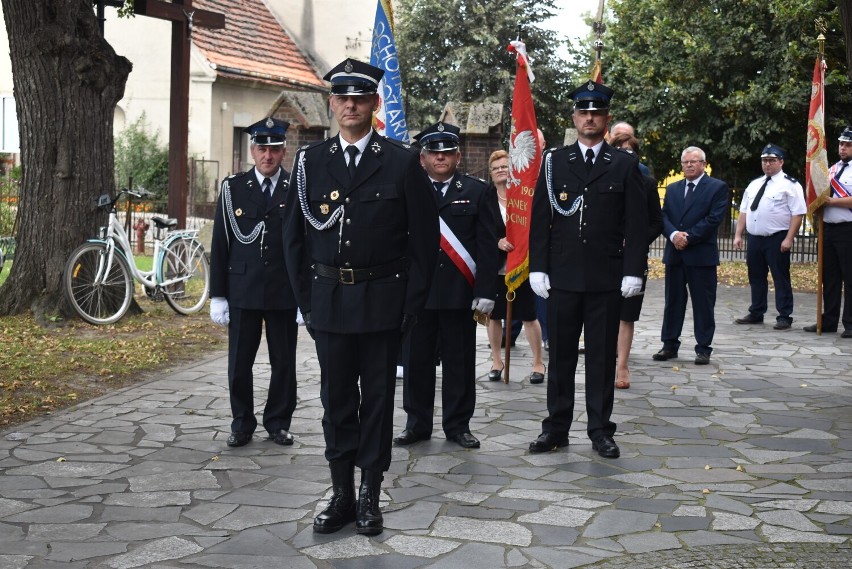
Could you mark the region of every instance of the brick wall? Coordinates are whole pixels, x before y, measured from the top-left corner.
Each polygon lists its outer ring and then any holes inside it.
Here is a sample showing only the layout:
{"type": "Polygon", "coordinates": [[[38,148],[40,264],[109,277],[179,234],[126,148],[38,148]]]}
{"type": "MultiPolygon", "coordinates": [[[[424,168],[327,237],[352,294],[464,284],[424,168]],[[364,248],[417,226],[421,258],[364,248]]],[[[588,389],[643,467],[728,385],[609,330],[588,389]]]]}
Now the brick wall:
{"type": "Polygon", "coordinates": [[[496,150],[505,150],[502,144],[502,132],[497,130],[487,134],[461,134],[461,145],[462,159],[461,170],[471,175],[490,181],[488,173],[488,159],[492,152],[496,150]]]}

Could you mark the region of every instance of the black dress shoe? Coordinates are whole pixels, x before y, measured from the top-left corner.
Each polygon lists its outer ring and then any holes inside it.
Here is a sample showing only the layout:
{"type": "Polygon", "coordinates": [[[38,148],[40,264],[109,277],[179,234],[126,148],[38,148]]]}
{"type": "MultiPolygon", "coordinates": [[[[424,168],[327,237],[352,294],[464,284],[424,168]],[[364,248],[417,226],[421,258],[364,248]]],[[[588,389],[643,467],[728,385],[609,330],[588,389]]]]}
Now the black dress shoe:
{"type": "Polygon", "coordinates": [[[845,329],[841,334],[841,338],[852,338],[852,329],[845,329]]]}
{"type": "MultiPolygon", "coordinates": [[[[815,333],[817,330],[816,324],[803,327],[803,331],[815,333]]],[[[823,333],[834,333],[837,331],[837,327],[833,328],[823,327],[821,331],[823,333]]]]}
{"type": "Polygon", "coordinates": [[[504,367],[502,367],[498,370],[493,369],[488,373],[488,377],[489,381],[500,381],[502,378],[502,374],[504,367]]]}
{"type": "Polygon", "coordinates": [[[735,323],[744,325],[749,324],[763,324],[763,317],[756,316],[751,313],[743,317],[735,319],[735,323]]]}
{"type": "Polygon", "coordinates": [[[534,371],[530,374],[529,379],[530,384],[540,384],[544,382],[546,370],[545,366],[545,372],[540,373],[534,371]]]}
{"type": "Polygon", "coordinates": [[[552,451],[558,448],[568,446],[569,442],[567,435],[560,436],[549,432],[544,432],[534,441],[529,446],[529,451],[532,453],[540,453],[552,451]]]}
{"type": "Polygon", "coordinates": [[[424,435],[418,434],[406,428],[402,433],[393,439],[393,442],[399,445],[407,445],[415,443],[421,441],[429,440],[431,438],[431,434],[424,435]]]}
{"type": "Polygon", "coordinates": [[[480,444],[479,440],[474,437],[471,433],[467,432],[463,432],[447,437],[447,440],[455,443],[465,448],[479,448],[480,444]]]}
{"type": "Polygon", "coordinates": [[[270,439],[276,444],[284,446],[289,446],[293,444],[294,438],[292,434],[285,429],[279,429],[270,434],[270,439]]]}
{"type": "Polygon", "coordinates": [[[666,361],[670,359],[674,359],[678,357],[678,352],[676,351],[664,348],[652,356],[653,360],[658,361],[666,361]]]}
{"type": "Polygon", "coordinates": [[[594,450],[597,451],[600,456],[606,458],[617,458],[620,456],[620,452],[619,448],[611,436],[604,435],[592,440],[592,445],[594,450]]]}
{"type": "Polygon", "coordinates": [[[778,320],[774,326],[773,325],[773,329],[778,330],[787,330],[791,329],[792,321],[786,320],[778,320]]]}
{"type": "Polygon", "coordinates": [[[710,356],[711,355],[707,354],[700,353],[695,355],[694,363],[697,365],[708,365],[710,362],[710,356]]]}
{"type": "Polygon", "coordinates": [[[232,447],[239,447],[243,446],[247,444],[251,441],[253,436],[252,433],[242,432],[232,432],[228,438],[226,442],[227,446],[232,447]]]}

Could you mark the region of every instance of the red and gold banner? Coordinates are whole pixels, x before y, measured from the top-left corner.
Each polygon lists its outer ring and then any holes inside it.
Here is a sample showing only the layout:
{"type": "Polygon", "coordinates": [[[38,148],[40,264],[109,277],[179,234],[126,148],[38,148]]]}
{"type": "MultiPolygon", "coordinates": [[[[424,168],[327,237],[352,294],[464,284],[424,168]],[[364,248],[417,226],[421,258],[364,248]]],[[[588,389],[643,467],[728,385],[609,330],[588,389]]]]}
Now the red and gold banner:
{"type": "Polygon", "coordinates": [[[824,124],[824,74],[825,64],[818,55],[815,64],[812,85],[807,133],[806,168],[806,196],[808,207],[808,215],[810,216],[825,203],[830,191],[828,165],[824,124]]]}
{"type": "Polygon", "coordinates": [[[540,167],[542,151],[538,136],[538,131],[530,85],[534,78],[523,42],[513,41],[507,49],[517,55],[516,77],[513,96],[509,158],[509,177],[507,185],[507,205],[506,238],[515,248],[508,253],[505,279],[509,292],[516,289],[529,277],[529,229],[533,196],[540,167]]]}

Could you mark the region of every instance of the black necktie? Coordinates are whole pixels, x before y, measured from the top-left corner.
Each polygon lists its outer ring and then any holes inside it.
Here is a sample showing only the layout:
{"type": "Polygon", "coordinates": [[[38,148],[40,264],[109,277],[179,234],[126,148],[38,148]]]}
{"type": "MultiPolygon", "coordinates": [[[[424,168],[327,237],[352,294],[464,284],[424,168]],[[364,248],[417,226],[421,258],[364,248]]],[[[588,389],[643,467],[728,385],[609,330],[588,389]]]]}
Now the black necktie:
{"type": "Polygon", "coordinates": [[[756,194],[755,198],[750,207],[751,211],[756,211],[758,207],[760,201],[763,196],[767,185],[770,178],[767,176],[762,185],[759,189],[757,194],[756,194]]]}
{"type": "Polygon", "coordinates": [[[839,180],[844,171],[850,162],[846,161],[842,162],[842,166],[837,173],[834,178],[834,179],[839,180]]]}
{"type": "Polygon", "coordinates": [[[359,152],[358,148],[354,145],[349,145],[346,149],[347,154],[349,155],[348,168],[350,180],[354,180],[355,176],[356,168],[356,157],[359,152]]]}
{"type": "Polygon", "coordinates": [[[587,172],[591,170],[593,166],[594,162],[594,151],[590,148],[585,151],[585,160],[586,168],[587,172]]]}
{"type": "Polygon", "coordinates": [[[271,182],[270,178],[264,178],[262,185],[262,191],[268,207],[271,200],[271,182]]]}
{"type": "Polygon", "coordinates": [[[687,202],[691,199],[694,194],[695,185],[692,181],[687,184],[687,191],[685,197],[685,202],[687,202]]]}
{"type": "Polygon", "coordinates": [[[432,183],[437,193],[442,197],[443,195],[443,190],[445,182],[435,181],[432,182],[432,183]]]}

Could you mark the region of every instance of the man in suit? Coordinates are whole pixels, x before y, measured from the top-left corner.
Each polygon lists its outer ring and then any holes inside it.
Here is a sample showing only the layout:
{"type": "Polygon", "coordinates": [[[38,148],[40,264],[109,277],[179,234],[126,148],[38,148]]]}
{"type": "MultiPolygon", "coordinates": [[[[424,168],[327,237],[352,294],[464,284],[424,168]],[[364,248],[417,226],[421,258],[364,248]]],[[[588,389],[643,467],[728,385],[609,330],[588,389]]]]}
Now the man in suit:
{"type": "Polygon", "coordinates": [[[321,371],[321,399],[324,410],[322,422],[334,493],[327,507],[314,520],[314,532],[331,534],[354,520],[358,534],[374,535],[384,530],[379,501],[383,472],[390,468],[396,364],[402,338],[410,332],[426,302],[439,243],[434,193],[416,154],[405,145],[380,136],[371,128],[373,112],[379,107],[378,86],[384,71],[368,64],[346,58],[323,78],[331,83],[330,106],[340,128],[340,134],[301,149],[297,154],[291,183],[296,195],[288,214],[284,237],[288,271],[305,323],[314,338],[321,371]],[[361,483],[357,502],[354,491],[354,466],[361,468],[361,483]]]}
{"type": "Polygon", "coordinates": [[[668,185],[662,210],[663,218],[663,234],[668,237],[663,258],[665,266],[665,303],[661,337],[664,347],[652,356],[657,362],[677,358],[688,296],[692,299],[696,348],[695,365],[709,364],[715,327],[714,311],[716,296],[719,255],[717,240],[718,227],[730,208],[728,184],[705,174],[706,156],[703,150],[697,147],[687,147],[680,156],[685,179],[668,185]]]}
{"type": "Polygon", "coordinates": [[[547,397],[548,417],[542,422],[542,433],[530,446],[530,453],[546,452],[568,445],[568,434],[573,418],[575,376],[580,333],[585,328],[587,434],[599,456],[616,459],[621,453],[613,438],[617,426],[610,420],[613,407],[616,352],[622,297],[633,297],[641,291],[647,249],[647,211],[644,185],[635,156],[613,149],[603,139],[610,119],[609,106],[613,91],[606,86],[590,81],[570,93],[574,103],[572,118],[579,135],[577,143],[549,151],[544,156],[533,200],[530,234],[530,283],[535,294],[548,299],[548,320],[551,349],[547,397]]]}
{"type": "MultiPolygon", "coordinates": [[[[823,311],[820,332],[836,332],[840,323],[843,327],[842,338],[852,338],[852,163],[852,126],[847,126],[841,133],[838,140],[839,161],[830,168],[831,194],[823,208],[824,233],[823,286],[823,311]],[[841,316],[841,299],[843,307],[841,316]]],[[[816,332],[818,327],[814,324],[803,328],[808,332],[816,332]]]]}
{"type": "Polygon", "coordinates": [[[408,359],[404,366],[403,406],[407,414],[406,429],[394,439],[395,444],[406,445],[431,438],[436,379],[435,354],[439,344],[441,349],[442,381],[443,429],[447,439],[465,448],[479,448],[480,442],[470,433],[469,422],[475,407],[475,376],[476,322],[472,316],[473,309],[488,315],[494,307],[494,275],[497,270],[497,252],[491,215],[486,206],[487,184],[482,180],[457,172],[461,157],[458,126],[438,122],[425,129],[415,137],[421,147],[420,161],[434,187],[433,196],[440,218],[440,248],[427,303],[409,337],[408,359]]]}
{"type": "Polygon", "coordinates": [[[767,276],[771,272],[775,290],[775,302],[778,313],[774,330],[787,330],[791,328],[794,300],[790,274],[790,252],[807,208],[802,187],[797,180],[785,174],[783,168],[786,151],[775,144],[766,144],[761,153],[761,164],[764,175],[754,180],[746,187],[742,198],[734,242],[734,248],[743,249],[743,232],[748,231],[747,263],[749,283],[751,288],[751,304],[746,316],[734,320],[738,324],[761,324],[768,307],[768,285],[767,276]]]}
{"type": "Polygon", "coordinates": [[[252,370],[265,324],[271,371],[267,399],[263,416],[263,425],[273,442],[280,445],[293,445],[293,437],[289,432],[292,414],[296,405],[296,383],[295,356],[297,336],[296,303],[285,267],[283,245],[280,239],[283,224],[285,199],[288,193],[289,173],[280,166],[286,153],[285,136],[288,122],[267,117],[245,129],[251,136],[250,152],[256,166],[249,171],[232,175],[223,182],[215,215],[211,252],[211,318],[215,323],[228,326],[229,345],[228,360],[229,393],[233,418],[227,446],[238,447],[250,442],[257,425],[254,409],[253,376],[252,370]]]}

